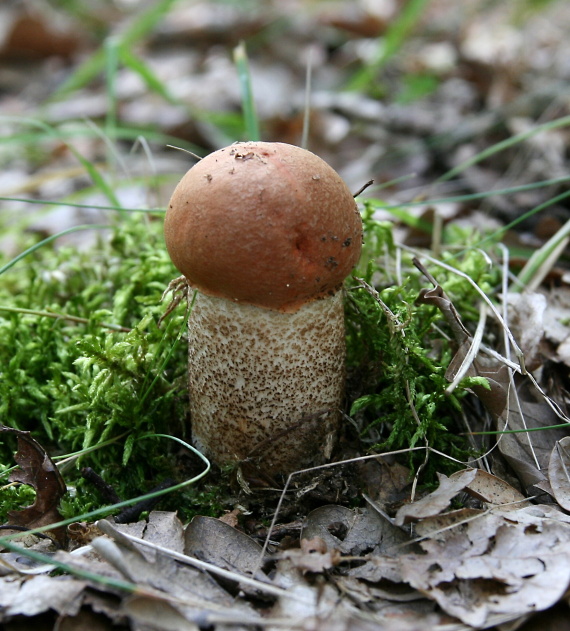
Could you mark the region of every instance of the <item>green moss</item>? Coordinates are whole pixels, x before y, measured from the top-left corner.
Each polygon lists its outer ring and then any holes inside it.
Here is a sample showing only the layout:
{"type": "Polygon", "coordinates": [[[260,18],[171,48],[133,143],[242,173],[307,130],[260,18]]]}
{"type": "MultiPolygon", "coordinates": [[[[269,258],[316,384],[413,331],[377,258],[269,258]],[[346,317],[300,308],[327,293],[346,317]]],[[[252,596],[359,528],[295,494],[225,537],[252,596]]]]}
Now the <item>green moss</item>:
{"type": "MultiPolygon", "coordinates": [[[[79,465],[92,467],[107,476],[124,498],[135,496],[154,484],[157,473],[173,467],[166,448],[157,449],[156,441],[138,439],[143,435],[156,431],[184,434],[186,365],[186,351],[179,339],[185,324],[184,306],[176,310],[160,329],[157,322],[165,307],[160,300],[167,283],[178,274],[168,258],[162,239],[161,222],[132,216],[116,226],[110,238],[101,237],[97,246],[83,253],[71,248],[44,247],[6,272],[0,295],[0,418],[4,425],[33,432],[34,437],[53,454],[64,454],[96,446],[108,440],[117,441],[80,459],[79,465]],[[75,318],[85,319],[86,323],[37,315],[51,310],[75,318]],[[25,314],[3,311],[3,307],[38,311],[25,314]],[[112,330],[109,325],[132,329],[128,332],[112,330]]],[[[0,445],[2,462],[12,462],[12,451],[8,445],[0,445]]]]}

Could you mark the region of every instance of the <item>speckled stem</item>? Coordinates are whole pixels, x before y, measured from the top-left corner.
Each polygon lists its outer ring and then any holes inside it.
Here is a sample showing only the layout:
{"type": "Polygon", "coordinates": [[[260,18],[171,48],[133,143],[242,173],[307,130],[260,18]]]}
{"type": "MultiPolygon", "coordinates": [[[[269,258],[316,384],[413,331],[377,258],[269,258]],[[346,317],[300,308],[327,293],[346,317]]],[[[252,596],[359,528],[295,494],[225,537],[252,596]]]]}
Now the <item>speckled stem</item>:
{"type": "Polygon", "coordinates": [[[324,462],[330,457],[340,421],[345,378],[345,334],[342,294],[338,292],[332,297],[312,302],[293,313],[283,313],[198,293],[189,320],[189,383],[193,441],[196,446],[218,464],[237,462],[250,458],[262,471],[271,474],[286,473],[324,462]]]}

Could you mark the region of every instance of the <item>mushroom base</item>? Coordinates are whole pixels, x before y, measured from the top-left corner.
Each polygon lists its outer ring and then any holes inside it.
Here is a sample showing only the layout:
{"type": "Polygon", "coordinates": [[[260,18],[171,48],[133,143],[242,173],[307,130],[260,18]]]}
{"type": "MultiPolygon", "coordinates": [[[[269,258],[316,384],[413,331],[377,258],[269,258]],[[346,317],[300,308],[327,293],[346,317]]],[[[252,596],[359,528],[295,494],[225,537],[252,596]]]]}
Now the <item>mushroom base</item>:
{"type": "Polygon", "coordinates": [[[219,465],[249,460],[266,474],[283,474],[325,462],[330,457],[340,422],[345,380],[345,335],[342,293],[307,304],[295,313],[283,313],[198,293],[189,320],[189,383],[193,441],[194,445],[219,465]]]}

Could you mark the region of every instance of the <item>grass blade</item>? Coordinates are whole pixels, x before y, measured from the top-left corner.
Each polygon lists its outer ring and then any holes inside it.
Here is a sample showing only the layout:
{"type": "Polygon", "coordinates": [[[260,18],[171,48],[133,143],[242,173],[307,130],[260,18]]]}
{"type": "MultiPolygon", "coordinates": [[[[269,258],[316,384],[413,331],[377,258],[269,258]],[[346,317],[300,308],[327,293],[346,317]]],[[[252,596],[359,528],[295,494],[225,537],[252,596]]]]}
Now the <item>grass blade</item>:
{"type": "Polygon", "coordinates": [[[260,137],[259,126],[255,106],[252,88],[249,64],[245,45],[242,41],[234,50],[234,61],[236,65],[241,90],[243,114],[247,139],[251,141],[259,141],[260,137]]]}
{"type": "Polygon", "coordinates": [[[375,58],[369,64],[353,75],[346,86],[350,90],[368,90],[371,84],[375,83],[377,74],[398,51],[407,40],[409,36],[420,20],[426,7],[430,0],[409,0],[402,9],[399,15],[391,24],[385,36],[378,39],[375,58]]]}
{"type": "Polygon", "coordinates": [[[62,236],[78,231],[94,229],[106,229],[112,227],[109,225],[87,224],[89,225],[85,225],[75,226],[50,236],[27,249],[0,268],[0,275],[4,273],[25,257],[47,244],[62,236]]]}
{"type": "Polygon", "coordinates": [[[526,140],[543,131],[548,131],[570,125],[570,116],[567,116],[539,125],[529,130],[520,133],[492,146],[460,164],[443,175],[435,182],[443,182],[451,179],[468,168],[491,156],[526,140]]]}
{"type": "MultiPolygon", "coordinates": [[[[121,46],[130,47],[149,33],[168,12],[177,0],[161,0],[157,2],[151,3],[148,9],[140,13],[123,33],[117,36],[117,41],[121,46]]],[[[60,87],[49,99],[51,101],[59,99],[76,90],[84,87],[92,81],[105,70],[106,60],[106,49],[102,46],[80,66],[60,87]]]]}
{"type": "Polygon", "coordinates": [[[154,73],[150,67],[139,57],[134,54],[129,48],[123,45],[120,49],[119,54],[121,62],[139,76],[150,90],[158,94],[168,102],[177,105],[182,104],[171,94],[170,94],[166,87],[154,73]]]}

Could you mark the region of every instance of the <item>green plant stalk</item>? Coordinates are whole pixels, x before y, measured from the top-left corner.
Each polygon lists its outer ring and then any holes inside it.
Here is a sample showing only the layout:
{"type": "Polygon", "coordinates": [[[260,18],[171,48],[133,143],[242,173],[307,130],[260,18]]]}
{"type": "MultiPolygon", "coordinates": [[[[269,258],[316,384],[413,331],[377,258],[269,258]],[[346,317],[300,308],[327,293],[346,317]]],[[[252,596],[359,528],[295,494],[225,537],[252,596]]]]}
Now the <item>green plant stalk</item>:
{"type": "Polygon", "coordinates": [[[116,86],[119,56],[119,45],[116,38],[112,36],[107,38],[104,44],[105,58],[105,74],[106,86],[107,108],[105,123],[105,132],[108,138],[113,142],[116,138],[117,116],[118,104],[116,86]]]}
{"type": "MultiPolygon", "coordinates": [[[[84,324],[88,324],[89,320],[85,318],[48,311],[41,311],[0,305],[0,311],[25,315],[31,315],[41,317],[47,317],[59,320],[64,320],[84,324]]],[[[131,329],[115,324],[102,322],[97,325],[111,330],[123,332],[130,332],[131,329]]]]}
{"type": "Polygon", "coordinates": [[[256,112],[255,103],[253,94],[249,64],[245,43],[241,42],[234,50],[234,61],[238,74],[240,85],[242,101],[242,107],[247,140],[254,141],[260,141],[260,135],[258,119],[256,112]]]}
{"type": "MultiPolygon", "coordinates": [[[[369,198],[365,200],[384,210],[392,211],[408,207],[432,205],[486,199],[498,195],[507,195],[570,182],[570,175],[559,178],[479,193],[461,195],[407,202],[397,205],[385,204],[379,199],[369,198]]],[[[151,213],[166,213],[166,208],[147,209],[141,208],[126,208],[118,206],[111,206],[88,204],[84,204],[77,202],[71,202],[2,196],[0,196],[0,201],[18,202],[39,205],[51,205],[112,211],[151,213]]],[[[533,214],[543,209],[542,204],[523,215],[478,243],[479,246],[485,241],[499,236],[533,214]]],[[[374,187],[374,190],[380,190],[410,178],[405,176],[374,187]]],[[[129,135],[127,139],[135,138],[129,135]]],[[[409,221],[413,220],[410,215],[409,221]]]]}
{"type": "Polygon", "coordinates": [[[119,50],[120,61],[138,75],[143,81],[150,91],[159,94],[166,101],[172,104],[179,105],[184,105],[171,94],[160,80],[144,61],[134,54],[129,47],[122,45],[119,50]]]}
{"type": "MultiPolygon", "coordinates": [[[[566,183],[570,181],[570,175],[543,181],[479,193],[451,196],[443,198],[424,199],[417,201],[404,202],[400,204],[384,204],[381,199],[367,198],[363,200],[364,204],[390,212],[401,221],[412,227],[423,230],[427,235],[432,233],[432,225],[402,210],[409,207],[437,205],[444,203],[450,203],[485,199],[500,195],[507,195],[566,183]]],[[[477,242],[473,247],[479,247],[483,244],[500,238],[503,234],[524,220],[565,197],[566,192],[560,197],[556,197],[530,210],[508,224],[477,242]]]]}
{"type": "Polygon", "coordinates": [[[91,178],[96,186],[109,200],[111,204],[120,207],[120,204],[112,189],[98,170],[95,164],[87,159],[71,144],[59,136],[56,129],[52,126],[40,120],[27,118],[21,118],[20,121],[40,128],[47,132],[48,138],[64,142],[66,146],[84,168],[91,178]]]}
{"type": "Polygon", "coordinates": [[[157,595],[145,590],[136,584],[123,580],[97,574],[58,560],[52,556],[45,555],[29,548],[25,548],[12,542],[6,537],[1,537],[0,542],[1,546],[13,552],[31,559],[39,563],[51,566],[70,574],[95,583],[119,589],[128,593],[147,594],[153,598],[157,595]]]}
{"type": "Polygon", "coordinates": [[[493,435],[512,434],[523,433],[536,432],[546,430],[565,428],[570,428],[570,423],[563,423],[561,424],[529,428],[520,429],[516,430],[504,430],[484,431],[472,432],[461,434],[464,435],[468,435],[472,436],[479,435],[493,435]]]}
{"type": "Polygon", "coordinates": [[[165,214],[166,210],[165,208],[154,208],[149,209],[141,208],[123,208],[119,206],[109,206],[101,205],[85,204],[74,202],[67,202],[48,200],[31,199],[7,197],[0,197],[0,201],[8,201],[26,203],[40,205],[52,205],[79,208],[93,209],[109,211],[132,212],[165,214]]]}
{"type": "MultiPolygon", "coordinates": [[[[556,178],[510,187],[503,189],[498,189],[477,193],[451,196],[439,198],[429,198],[416,201],[411,201],[396,205],[382,205],[382,208],[389,210],[395,208],[434,205],[444,203],[449,203],[478,200],[486,199],[500,195],[507,195],[563,184],[570,182],[570,176],[563,176],[556,178]]],[[[517,224],[509,224],[505,230],[512,226],[517,224]]],[[[392,181],[387,184],[392,185],[392,181]]],[[[526,218],[528,214],[523,215],[526,218]]],[[[518,218],[517,222],[522,219],[518,218]]]]}
{"type": "Polygon", "coordinates": [[[312,70],[313,58],[312,49],[310,49],[306,68],[305,89],[303,124],[300,147],[308,150],[308,146],[310,127],[311,101],[312,79],[312,70]]]}
{"type": "MultiPolygon", "coordinates": [[[[188,142],[151,129],[145,128],[138,129],[134,127],[128,128],[119,126],[116,130],[116,139],[135,141],[143,132],[148,141],[156,142],[162,146],[175,143],[196,152],[201,151],[198,147],[188,142]]],[[[38,133],[21,133],[0,137],[0,145],[15,145],[19,147],[25,144],[33,143],[37,144],[54,138],[54,131],[49,131],[42,134],[38,133]]],[[[65,122],[65,128],[57,129],[58,138],[64,141],[70,138],[89,138],[99,134],[80,121],[65,122]]],[[[196,116],[206,120],[217,120],[218,116],[207,112],[195,112],[196,116]]],[[[0,116],[0,120],[28,123],[31,122],[21,117],[5,116],[0,116]]]]}

